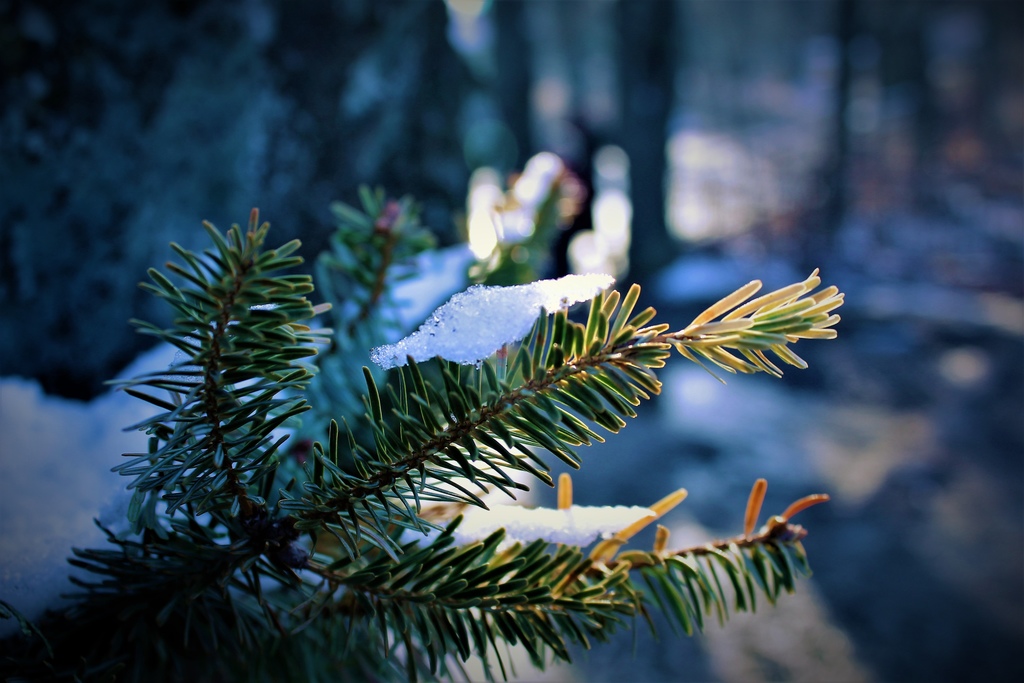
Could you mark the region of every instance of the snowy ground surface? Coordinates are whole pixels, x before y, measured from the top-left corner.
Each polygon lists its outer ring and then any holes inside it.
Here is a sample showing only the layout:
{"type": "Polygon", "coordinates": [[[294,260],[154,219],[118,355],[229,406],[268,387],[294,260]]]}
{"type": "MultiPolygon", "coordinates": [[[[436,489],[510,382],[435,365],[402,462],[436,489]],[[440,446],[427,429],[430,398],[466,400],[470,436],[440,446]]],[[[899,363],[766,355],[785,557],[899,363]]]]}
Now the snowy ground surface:
{"type": "MultiPolygon", "coordinates": [[[[106,537],[94,522],[94,518],[116,530],[125,516],[129,496],[124,488],[126,480],[110,470],[120,462],[120,453],[145,451],[147,438],[142,432],[126,432],[121,429],[151,415],[152,407],[119,391],[112,391],[87,404],[45,395],[36,382],[19,378],[0,378],[0,596],[31,619],[40,616],[47,606],[56,606],[58,596],[75,588],[66,578],[71,567],[65,562],[73,547],[102,547],[106,537]]],[[[158,347],[140,357],[121,374],[125,377],[168,367],[175,355],[171,347],[158,347]]],[[[0,623],[0,636],[9,633],[14,625],[9,621],[0,623]]]]}

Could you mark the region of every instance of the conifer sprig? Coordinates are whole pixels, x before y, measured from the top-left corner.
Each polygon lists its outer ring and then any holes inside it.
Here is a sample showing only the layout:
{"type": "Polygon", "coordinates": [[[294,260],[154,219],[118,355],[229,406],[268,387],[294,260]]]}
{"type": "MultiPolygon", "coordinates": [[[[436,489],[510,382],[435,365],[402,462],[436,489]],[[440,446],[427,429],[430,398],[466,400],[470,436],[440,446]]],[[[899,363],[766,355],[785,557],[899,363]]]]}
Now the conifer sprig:
{"type": "Polygon", "coordinates": [[[842,305],[844,296],[835,285],[810,294],[821,283],[817,268],[807,279],[753,299],[762,286],[760,280],[754,280],[725,297],[707,309],[685,328],[665,337],[682,355],[701,365],[701,358],[728,372],[751,373],[761,371],[780,377],[783,373],[764,353],[769,350],[784,363],[803,369],[808,364],[791,350],[790,345],[801,339],[831,339],[837,337],[833,327],[841,318],[831,312],[842,305]]]}
{"type": "MultiPolygon", "coordinates": [[[[424,503],[485,508],[483,493],[524,491],[523,472],[552,486],[550,456],[577,468],[583,463],[576,449],[621,429],[640,403],[662,389],[656,373],[677,348],[686,358],[736,372],[780,373],[765,351],[799,368],[805,364],[789,347],[803,338],[832,338],[842,295],[833,287],[817,292],[817,270],[805,281],[752,300],[759,282],[739,289],[674,333],[650,308],[635,312],[641,289],[602,292],[593,298],[585,321],[576,322],[565,309],[538,318],[528,336],[475,368],[443,361],[413,362],[382,377],[363,368],[365,423],[354,431],[343,421],[330,420],[325,441],[314,443],[304,469],[292,462],[282,479],[279,428],[308,408],[303,395],[315,370],[306,361],[331,330],[312,330],[302,322],[327,309],[310,305],[311,277],[280,272],[300,264],[293,241],[274,251],[262,248],[267,231],[254,210],[245,233],[236,225],[224,235],[206,224],[213,248],[197,254],[172,244],[181,260],[151,274],[145,289],[170,303],[176,316],[168,328],[135,321],[141,331],[173,345],[181,352],[171,368],[121,383],[125,391],[159,408],[160,413],[134,426],[150,434],[149,451],[130,456],[117,470],[133,479],[129,517],[137,536],[108,534],[114,549],[76,551],[72,563],[99,578],[77,582],[83,590],[71,619],[51,623],[17,661],[5,648],[0,666],[15,660],[35,679],[128,676],[181,679],[202,668],[213,678],[288,676],[314,662],[360,678],[444,676],[474,654],[507,676],[506,645],[521,644],[540,669],[552,658],[570,662],[573,644],[588,648],[636,617],[661,609],[676,629],[692,634],[709,618],[754,608],[761,597],[770,602],[809,572],[801,541],[806,532],[789,518],[825,496],[803,498],[756,531],[765,485],[755,484],[739,537],[670,551],[668,529],[660,526],[652,550],[623,549],[632,535],[683,500],[685,491],[671,493],[585,555],[584,543],[517,542],[502,531],[459,544],[454,541],[460,517],[441,527],[426,519],[424,503]]],[[[363,293],[341,315],[346,343],[374,325],[397,259],[423,249],[410,208],[363,191],[364,213],[339,209],[353,240],[335,243],[339,269],[351,271],[368,259],[377,266],[354,273],[363,293]],[[360,229],[378,239],[361,253],[360,229]]],[[[572,508],[568,476],[558,505],[572,508]]],[[[0,617],[13,612],[0,602],[0,617]]]]}
{"type": "Polygon", "coordinates": [[[539,318],[529,337],[520,344],[509,367],[500,371],[493,361],[476,368],[440,362],[435,368],[441,382],[428,382],[415,361],[398,371],[397,391],[391,386],[387,405],[371,375],[367,374],[369,420],[373,428],[374,452],[352,442],[349,450],[358,474],[349,475],[336,466],[341,457],[337,426],[333,427],[328,449],[315,449],[315,465],[303,499],[282,501],[282,506],[301,517],[300,528],[312,528],[326,521],[352,553],[358,551],[358,535],[368,528],[374,541],[388,538],[388,525],[416,513],[423,500],[484,504],[472,489],[485,493],[491,486],[507,491],[524,488],[509,475],[513,471],[526,471],[552,486],[547,463],[533,449],[541,447],[576,469],[581,463],[573,448],[602,438],[584,420],[614,432],[625,424],[621,416],[635,416],[634,406],[661,388],[651,369],[662,366],[671,348],[666,342],[646,340],[632,333],[653,316],[653,309],[632,316],[638,288],[618,308],[619,294],[597,296],[587,325],[570,321],[565,311],[539,318]]]}
{"type": "MultiPolygon", "coordinates": [[[[343,415],[353,420],[351,424],[361,440],[369,431],[358,419],[363,409],[360,397],[365,389],[362,366],[369,362],[369,348],[404,332],[397,314],[395,286],[416,275],[415,260],[435,245],[434,235],[419,222],[420,206],[409,197],[390,199],[381,188],[360,186],[358,207],[339,202],[332,203],[331,210],[337,222],[328,248],[317,257],[313,268],[318,295],[332,304],[330,318],[334,331],[330,345],[319,353],[316,361],[319,371],[305,391],[313,411],[304,417],[294,446],[299,449],[324,435],[331,420],[343,415]]],[[[372,368],[379,382],[384,372],[372,368]]],[[[351,462],[343,461],[345,469],[351,469],[351,462]]]]}
{"type": "Polygon", "coordinates": [[[435,363],[436,381],[426,381],[422,366],[412,361],[397,371],[385,397],[368,370],[366,402],[373,438],[373,450],[350,439],[345,456],[355,462],[355,475],[341,470],[343,444],[336,424],[332,425],[328,448],[314,447],[314,468],[302,497],[283,501],[281,506],[300,518],[298,528],[315,529],[324,525],[352,554],[359,554],[362,537],[396,557],[399,547],[391,538],[392,525],[421,530],[419,515],[423,500],[486,506],[479,495],[495,488],[510,494],[525,487],[513,478],[512,472],[526,472],[552,486],[548,465],[537,449],[546,451],[576,469],[582,464],[574,448],[602,440],[595,427],[616,433],[641,401],[661,391],[655,370],[663,366],[673,345],[693,361],[691,347],[723,367],[777,374],[760,349],[770,348],[783,359],[797,357],[785,346],[801,338],[835,335],[830,328],[839,318],[828,313],[843,302],[835,287],[805,298],[820,282],[816,272],[806,280],[740,306],[761,284],[756,282],[723,299],[682,330],[670,333],[668,324],[649,324],[657,313],[651,307],[634,314],[641,289],[634,284],[623,298],[617,290],[598,294],[591,303],[586,323],[573,322],[565,311],[539,317],[530,334],[511,353],[511,364],[495,358],[477,368],[442,362],[435,363]],[[709,321],[731,309],[727,335],[709,321]],[[749,364],[726,352],[733,347],[756,361],[749,364]]]}
{"type": "Polygon", "coordinates": [[[345,591],[335,609],[351,615],[359,615],[367,626],[362,642],[369,638],[386,652],[411,635],[424,644],[428,667],[420,673],[435,674],[449,652],[464,660],[475,653],[487,661],[492,655],[505,672],[501,643],[522,643],[538,665],[543,665],[548,648],[558,658],[570,662],[570,642],[589,647],[591,640],[606,640],[632,611],[631,596],[620,589],[629,576],[623,571],[577,578],[569,585],[560,581],[587,562],[578,548],[567,546],[550,547],[544,540],[501,550],[502,531],[484,540],[460,547],[452,545],[451,535],[457,521],[425,548],[413,543],[406,546],[401,560],[395,565],[382,556],[377,561],[332,569],[316,569],[330,585],[344,586],[345,591]]]}
{"type": "Polygon", "coordinates": [[[132,427],[151,434],[150,452],[134,455],[114,469],[133,479],[128,488],[135,489],[128,515],[138,529],[159,527],[156,514],[158,498],[166,502],[168,515],[187,505],[196,514],[213,511],[250,516],[265,505],[260,492],[273,482],[274,454],[285,438],[272,436],[275,429],[309,407],[298,394],[313,374],[313,368],[302,361],[316,353],[315,344],[325,342],[324,330],[316,331],[301,323],[318,312],[304,296],[314,290],[308,275],[278,274],[303,262],[295,253],[300,244],[295,240],[275,250],[262,250],[269,224],[260,224],[254,209],[245,234],[236,224],[224,236],[208,223],[203,225],[216,248],[197,254],[172,244],[182,263],[168,262],[166,270],[183,281],[180,287],[155,268],[148,271],[152,282],[141,287],[167,301],[178,314],[166,330],[144,321],[132,321],[142,331],[180,349],[178,360],[167,370],[148,374],[120,384],[127,392],[160,408],[164,411],[132,427]]]}
{"type": "MultiPolygon", "coordinates": [[[[507,676],[501,643],[522,644],[536,666],[543,667],[549,658],[572,662],[572,645],[588,649],[596,642],[604,641],[635,617],[643,616],[653,630],[652,608],[665,613],[673,630],[691,635],[705,628],[709,618],[724,623],[734,611],[756,611],[759,598],[773,604],[782,592],[793,592],[797,578],[811,575],[801,541],[805,532],[784,516],[828,497],[815,496],[797,503],[782,515],[773,517],[760,531],[681,550],[629,550],[608,561],[584,555],[577,546],[551,545],[543,539],[507,546],[503,531],[459,547],[452,540],[462,518],[457,518],[433,541],[424,545],[414,541],[405,545],[397,562],[378,552],[375,558],[345,558],[328,565],[314,561],[310,568],[327,584],[324,593],[341,595],[331,606],[319,605],[318,609],[348,616],[359,630],[346,636],[361,644],[372,643],[389,657],[404,657],[408,678],[437,676],[451,654],[463,660],[475,655],[507,676]],[[419,656],[405,644],[419,643],[419,656]]],[[[761,498],[747,507],[760,510],[761,498]]],[[[664,544],[667,532],[658,536],[664,544]]]]}
{"type": "Polygon", "coordinates": [[[333,314],[337,335],[334,342],[364,341],[372,344],[380,334],[379,326],[389,327],[396,323],[387,317],[394,309],[394,302],[390,300],[392,286],[399,281],[414,276],[411,259],[435,246],[435,237],[419,223],[419,206],[409,198],[389,199],[380,187],[374,190],[362,185],[359,189],[360,208],[340,202],[332,203],[331,210],[337,221],[337,228],[331,238],[330,250],[320,255],[316,264],[316,284],[321,296],[333,303],[333,314]]]}

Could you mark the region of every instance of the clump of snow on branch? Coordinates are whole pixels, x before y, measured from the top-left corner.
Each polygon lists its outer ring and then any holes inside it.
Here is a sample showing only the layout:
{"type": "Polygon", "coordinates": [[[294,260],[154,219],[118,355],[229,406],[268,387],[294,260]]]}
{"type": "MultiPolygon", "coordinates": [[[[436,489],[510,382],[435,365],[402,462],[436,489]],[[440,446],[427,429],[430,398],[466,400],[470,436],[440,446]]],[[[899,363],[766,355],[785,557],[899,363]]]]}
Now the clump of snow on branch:
{"type": "Polygon", "coordinates": [[[635,506],[572,506],[567,509],[536,508],[532,509],[509,505],[499,506],[492,510],[475,509],[465,514],[463,521],[454,531],[453,538],[460,545],[484,539],[500,528],[504,528],[506,532],[505,543],[528,543],[540,538],[553,543],[585,547],[600,538],[606,538],[642,519],[658,516],[651,508],[635,506]]]}
{"type": "Polygon", "coordinates": [[[399,278],[392,284],[393,300],[396,316],[404,330],[410,329],[421,321],[443,301],[454,293],[465,289],[467,282],[466,271],[475,258],[468,244],[460,244],[448,248],[428,251],[417,255],[413,265],[409,268],[415,277],[399,278]]]}
{"type": "Polygon", "coordinates": [[[614,283],[612,276],[601,274],[567,275],[561,278],[508,287],[476,285],[454,296],[437,310],[411,335],[395,343],[374,348],[371,352],[371,359],[384,369],[405,365],[409,356],[419,362],[438,356],[462,364],[477,364],[495,353],[505,345],[524,339],[542,312],[552,313],[576,303],[589,300],[614,283]]]}

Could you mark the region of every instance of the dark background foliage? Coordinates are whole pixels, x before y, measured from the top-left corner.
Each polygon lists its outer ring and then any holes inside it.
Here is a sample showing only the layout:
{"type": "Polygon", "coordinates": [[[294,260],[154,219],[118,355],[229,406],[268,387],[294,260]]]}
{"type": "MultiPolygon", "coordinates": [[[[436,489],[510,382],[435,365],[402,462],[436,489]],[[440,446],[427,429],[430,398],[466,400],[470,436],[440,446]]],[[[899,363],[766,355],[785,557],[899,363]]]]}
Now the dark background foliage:
{"type": "Polygon", "coordinates": [[[3,227],[1,373],[36,376],[47,390],[81,399],[97,394],[103,381],[140,351],[140,341],[125,324],[125,311],[157,316],[135,285],[148,265],[162,260],[167,241],[196,246],[199,220],[208,219],[223,227],[244,220],[253,205],[276,225],[275,240],[304,239],[306,255],[317,254],[330,232],[329,201],[352,197],[359,183],[380,184],[419,196],[428,221],[446,228],[450,210],[461,203],[468,175],[454,125],[468,73],[445,40],[446,15],[442,3],[309,2],[287,3],[114,2],[7,2],[0,49],[4,72],[0,217],[3,227]]]}

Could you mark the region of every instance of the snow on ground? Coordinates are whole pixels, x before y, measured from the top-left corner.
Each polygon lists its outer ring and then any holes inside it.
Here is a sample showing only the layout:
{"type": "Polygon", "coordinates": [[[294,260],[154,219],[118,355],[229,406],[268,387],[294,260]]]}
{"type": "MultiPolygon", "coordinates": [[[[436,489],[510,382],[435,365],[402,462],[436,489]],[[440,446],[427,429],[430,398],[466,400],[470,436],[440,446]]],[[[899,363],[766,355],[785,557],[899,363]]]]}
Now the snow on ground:
{"type": "MultiPolygon", "coordinates": [[[[66,561],[73,547],[101,547],[106,543],[104,534],[94,523],[94,518],[117,529],[124,518],[129,497],[124,487],[129,481],[110,470],[120,462],[120,453],[144,451],[147,437],[143,432],[126,432],[122,429],[151,415],[155,408],[120,391],[111,391],[88,403],[46,395],[35,381],[14,377],[0,378],[0,597],[31,619],[39,618],[47,607],[58,605],[60,595],[76,589],[66,578],[73,568],[66,561]]],[[[158,347],[141,356],[121,374],[123,378],[167,367],[175,355],[171,347],[158,347]]],[[[0,637],[8,635],[16,628],[13,622],[0,622],[0,637]]]]}

